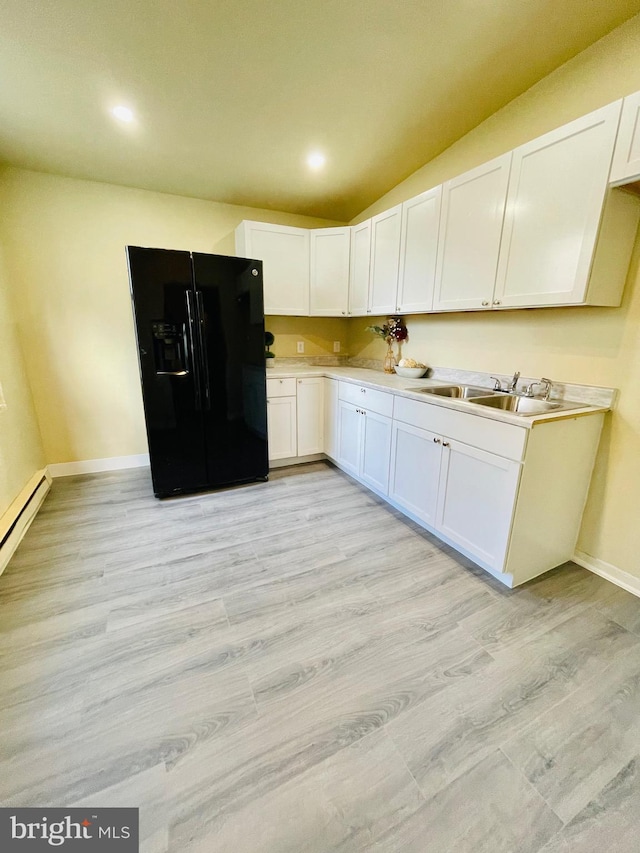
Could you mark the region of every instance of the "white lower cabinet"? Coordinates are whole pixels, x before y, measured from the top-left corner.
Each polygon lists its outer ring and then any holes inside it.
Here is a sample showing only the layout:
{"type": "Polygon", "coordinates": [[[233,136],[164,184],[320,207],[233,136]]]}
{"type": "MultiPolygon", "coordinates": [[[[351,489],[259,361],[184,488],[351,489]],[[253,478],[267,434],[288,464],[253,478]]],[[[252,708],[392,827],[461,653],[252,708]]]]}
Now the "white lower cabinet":
{"type": "Polygon", "coordinates": [[[267,410],[269,461],[293,457],[297,456],[297,436],[296,397],[292,396],[267,398],[267,410]]]}
{"type": "Polygon", "coordinates": [[[435,527],[445,537],[487,566],[499,572],[503,570],[508,547],[521,467],[519,463],[443,437],[436,521],[435,527]]]}
{"type": "Polygon", "coordinates": [[[441,447],[438,436],[428,431],[402,422],[393,421],[389,497],[399,506],[430,526],[435,528],[441,457],[441,447]]]}
{"type": "Polygon", "coordinates": [[[389,463],[391,444],[391,418],[363,408],[344,400],[339,400],[338,413],[338,449],[337,460],[341,467],[383,495],[388,494],[389,463]]]}
{"type": "Polygon", "coordinates": [[[320,377],[299,378],[267,379],[267,396],[269,461],[275,461],[324,453],[324,421],[323,416],[324,394],[324,379],[320,377]]]}
{"type": "Polygon", "coordinates": [[[324,427],[323,431],[324,443],[324,452],[330,459],[336,459],[338,454],[338,381],[328,378],[324,378],[323,383],[324,387],[323,414],[324,427]]]}
{"type": "Polygon", "coordinates": [[[362,410],[362,443],[360,476],[363,481],[379,492],[386,495],[388,493],[389,467],[392,422],[389,418],[371,411],[362,410]]]}
{"type": "Polygon", "coordinates": [[[362,421],[360,410],[353,404],[340,400],[338,406],[338,445],[337,460],[343,469],[354,476],[358,477],[360,473],[360,466],[362,439],[362,421]]]}
{"type": "Polygon", "coordinates": [[[389,500],[511,587],[520,584],[570,560],[573,556],[603,423],[603,413],[560,419],[526,428],[419,402],[398,396],[394,404],[389,500]]]}
{"type": "Polygon", "coordinates": [[[322,376],[297,379],[297,455],[305,456],[324,452],[323,426],[324,428],[323,409],[324,387],[322,376]]]}
{"type": "Polygon", "coordinates": [[[345,471],[474,561],[508,586],[519,585],[573,558],[603,423],[603,413],[561,418],[528,426],[505,422],[395,394],[372,386],[321,377],[272,379],[267,380],[269,447],[269,460],[284,460],[285,465],[324,453],[345,471]]]}
{"type": "Polygon", "coordinates": [[[520,469],[519,463],[405,423],[394,421],[392,447],[389,497],[399,506],[493,569],[501,571],[504,563],[520,469]]]}

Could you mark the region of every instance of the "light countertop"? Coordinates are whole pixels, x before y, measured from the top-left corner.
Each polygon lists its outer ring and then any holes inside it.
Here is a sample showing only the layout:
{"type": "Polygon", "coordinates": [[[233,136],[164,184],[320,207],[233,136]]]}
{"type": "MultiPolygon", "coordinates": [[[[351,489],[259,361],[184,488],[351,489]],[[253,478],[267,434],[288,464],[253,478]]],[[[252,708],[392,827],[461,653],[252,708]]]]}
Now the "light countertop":
{"type": "MultiPolygon", "coordinates": [[[[509,412],[478,405],[465,400],[416,393],[416,389],[445,385],[453,383],[429,379],[409,379],[375,370],[360,367],[338,366],[282,365],[267,369],[266,374],[267,379],[322,377],[345,381],[388,392],[419,401],[428,405],[434,405],[465,412],[472,415],[511,424],[527,429],[550,422],[609,411],[610,406],[577,403],[575,409],[564,409],[543,414],[523,416],[509,412]]],[[[491,383],[476,383],[475,384],[491,389],[491,383]]]]}

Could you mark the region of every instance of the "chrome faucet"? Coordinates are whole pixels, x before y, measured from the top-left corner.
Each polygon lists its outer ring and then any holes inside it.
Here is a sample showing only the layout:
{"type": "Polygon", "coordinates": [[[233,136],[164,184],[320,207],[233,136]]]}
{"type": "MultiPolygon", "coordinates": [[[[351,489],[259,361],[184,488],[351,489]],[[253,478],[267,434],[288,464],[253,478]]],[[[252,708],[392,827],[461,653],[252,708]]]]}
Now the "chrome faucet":
{"type": "Polygon", "coordinates": [[[517,383],[520,376],[520,371],[516,371],[511,380],[508,384],[508,392],[512,394],[516,392],[517,383]]]}
{"type": "Polygon", "coordinates": [[[506,382],[506,388],[503,384],[503,381],[497,377],[491,376],[494,381],[494,390],[500,392],[513,394],[516,393],[517,382],[520,376],[520,371],[516,371],[511,380],[506,382]]]}
{"type": "Polygon", "coordinates": [[[524,396],[529,397],[534,397],[534,387],[540,385],[545,387],[543,398],[546,402],[549,400],[553,386],[552,381],[546,378],[541,378],[541,380],[532,382],[525,388],[524,396]]]}

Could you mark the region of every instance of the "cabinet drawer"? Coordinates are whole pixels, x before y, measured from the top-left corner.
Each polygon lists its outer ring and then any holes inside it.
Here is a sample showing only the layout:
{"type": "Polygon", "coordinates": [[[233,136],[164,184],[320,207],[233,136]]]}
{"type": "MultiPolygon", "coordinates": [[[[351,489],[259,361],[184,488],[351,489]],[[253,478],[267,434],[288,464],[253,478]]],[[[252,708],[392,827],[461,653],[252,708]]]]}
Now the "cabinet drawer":
{"type": "Polygon", "coordinates": [[[453,439],[500,456],[517,461],[523,460],[528,429],[496,421],[469,413],[460,412],[398,396],[395,402],[394,419],[453,439]]]}
{"type": "Polygon", "coordinates": [[[286,396],[296,396],[296,382],[295,378],[287,378],[283,379],[269,378],[267,381],[267,399],[286,396]]]}
{"type": "Polygon", "coordinates": [[[339,398],[343,400],[371,411],[391,418],[393,411],[393,395],[388,393],[358,385],[341,381],[339,384],[339,398]]]}

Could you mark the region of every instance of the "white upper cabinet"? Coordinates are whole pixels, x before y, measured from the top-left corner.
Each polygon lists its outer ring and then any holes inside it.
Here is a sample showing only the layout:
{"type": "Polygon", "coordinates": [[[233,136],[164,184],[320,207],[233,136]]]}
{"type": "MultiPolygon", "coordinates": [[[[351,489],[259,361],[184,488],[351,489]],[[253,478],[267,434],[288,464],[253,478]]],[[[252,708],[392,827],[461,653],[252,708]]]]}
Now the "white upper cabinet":
{"type": "Polygon", "coordinates": [[[640,92],[624,98],[617,141],[615,147],[610,177],[612,183],[622,183],[640,179],[640,92]]]}
{"type": "Polygon", "coordinates": [[[403,203],[398,292],[396,311],[404,313],[432,311],[435,279],[439,226],[443,187],[439,186],[403,203]]]}
{"type": "Polygon", "coordinates": [[[239,256],[263,261],[264,301],[264,314],[275,315],[288,315],[309,316],[309,230],[305,229],[244,220],[236,230],[236,251],[239,256]]]}
{"type": "Polygon", "coordinates": [[[315,316],[346,316],[348,311],[351,231],[349,227],[315,229],[310,231],[310,315],[315,316]]]}
{"type": "Polygon", "coordinates": [[[445,183],[443,191],[435,290],[433,308],[437,310],[466,310],[492,307],[512,154],[510,152],[445,183]]]}
{"type": "Polygon", "coordinates": [[[362,316],[368,314],[369,302],[369,288],[371,241],[371,221],[370,219],[351,227],[351,253],[348,314],[355,316],[362,316]]]}
{"type": "Polygon", "coordinates": [[[396,300],[398,281],[402,213],[402,205],[398,205],[373,217],[371,221],[371,264],[368,312],[374,315],[396,313],[396,300]]]}
{"type": "Polygon", "coordinates": [[[604,202],[621,107],[618,101],[553,131],[514,150],[494,304],[503,307],[526,307],[544,305],[580,303],[584,301],[604,202]]]}

